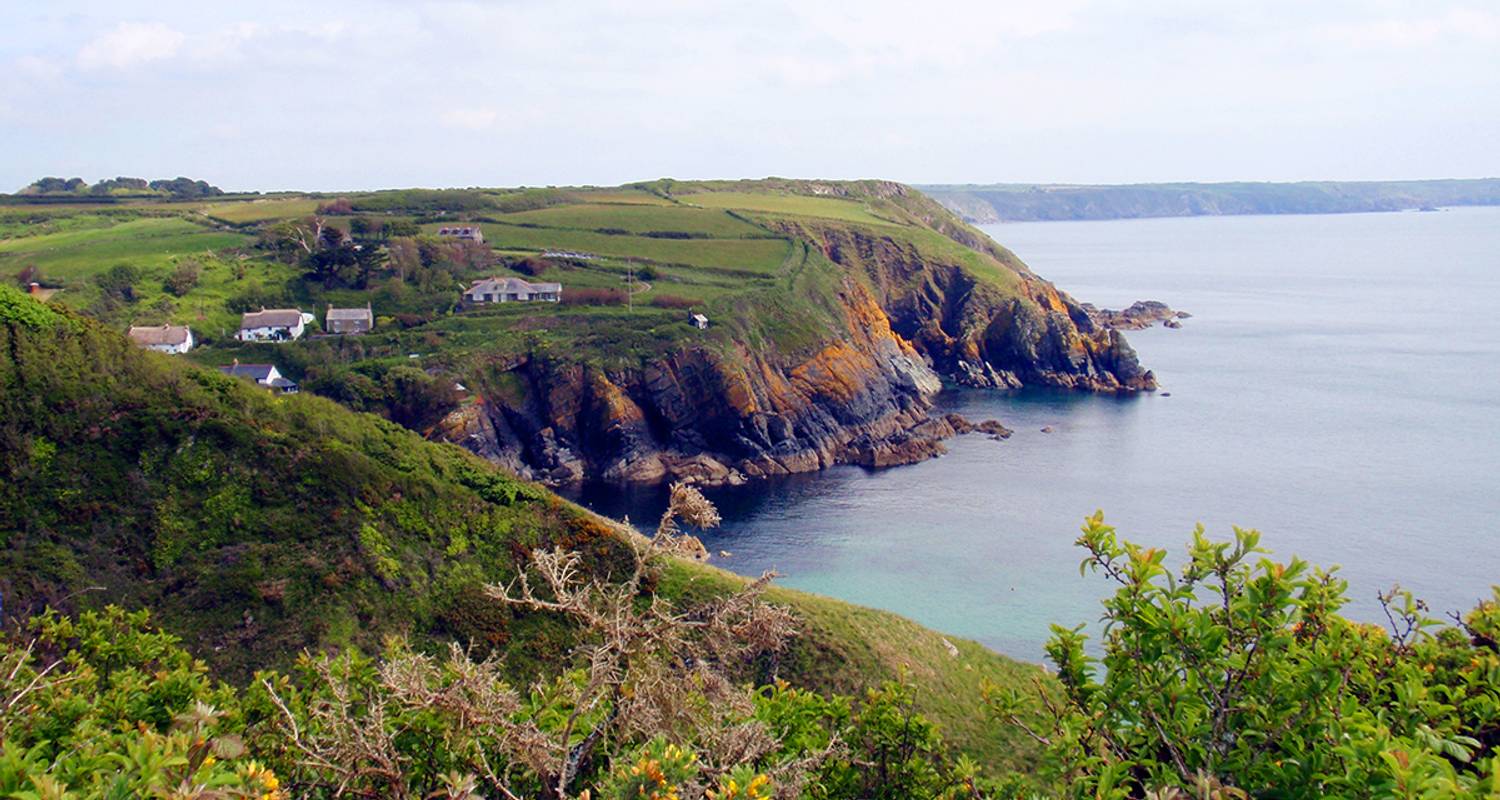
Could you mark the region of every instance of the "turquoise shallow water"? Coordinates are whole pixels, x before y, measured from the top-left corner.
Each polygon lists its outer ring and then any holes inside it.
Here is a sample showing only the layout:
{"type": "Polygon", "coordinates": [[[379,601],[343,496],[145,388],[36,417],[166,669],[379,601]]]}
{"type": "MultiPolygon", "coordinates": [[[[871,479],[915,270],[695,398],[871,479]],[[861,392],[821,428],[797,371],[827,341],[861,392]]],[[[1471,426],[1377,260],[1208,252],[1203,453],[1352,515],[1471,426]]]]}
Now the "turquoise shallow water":
{"type": "MultiPolygon", "coordinates": [[[[1075,538],[1081,518],[1098,507],[1129,538],[1181,552],[1195,522],[1224,537],[1232,524],[1258,528],[1279,558],[1293,553],[1323,565],[1339,564],[1351,587],[1351,615],[1375,620],[1375,594],[1399,580],[1441,611],[1470,607],[1500,576],[1500,207],[1427,213],[1199,218],[992,225],[986,231],[1075,298],[1111,308],[1153,298],[1195,314],[1180,331],[1154,328],[1128,337],[1170,396],[1104,397],[1046,391],[944,391],[939,404],[977,419],[998,418],[1017,433],[1003,444],[973,436],[953,439],[947,457],[879,472],[850,467],[711,493],[727,522],[704,540],[722,566],[749,575],[774,567],[787,585],[891,610],[1027,660],[1041,660],[1049,623],[1074,624],[1096,620],[1103,579],[1079,577],[1075,538]]],[[[662,492],[586,487],[578,498],[604,513],[648,521],[661,512],[662,492]]]]}

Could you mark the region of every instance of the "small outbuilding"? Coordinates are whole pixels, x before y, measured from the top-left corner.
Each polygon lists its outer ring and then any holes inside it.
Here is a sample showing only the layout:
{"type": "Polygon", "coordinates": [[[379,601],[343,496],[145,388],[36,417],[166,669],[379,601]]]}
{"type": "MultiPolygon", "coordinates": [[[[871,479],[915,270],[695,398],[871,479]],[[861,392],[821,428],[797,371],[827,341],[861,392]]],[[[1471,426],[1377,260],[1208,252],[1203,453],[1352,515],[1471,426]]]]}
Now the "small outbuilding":
{"type": "Polygon", "coordinates": [[[282,376],[274,365],[268,364],[240,364],[237,360],[233,365],[218,368],[224,374],[252,381],[258,385],[283,394],[291,394],[298,393],[299,389],[298,384],[282,376]]]}
{"type": "Polygon", "coordinates": [[[301,337],[305,331],[305,324],[311,315],[306,315],[298,309],[263,309],[257,312],[247,312],[243,314],[240,327],[236,337],[241,341],[273,341],[278,342],[295,340],[301,337]]]}
{"type": "Polygon", "coordinates": [[[709,326],[709,320],[705,315],[698,313],[693,313],[689,315],[689,322],[699,330],[706,330],[709,326]]]}
{"type": "Polygon", "coordinates": [[[369,332],[374,327],[374,319],[372,309],[368,304],[363,308],[336,308],[329,304],[325,318],[325,330],[332,334],[361,334],[369,332]]]}
{"type": "Polygon", "coordinates": [[[171,354],[180,354],[188,352],[194,345],[194,339],[190,329],[186,326],[177,326],[165,324],[158,326],[133,326],[129,328],[128,336],[136,345],[145,349],[171,354]]]}

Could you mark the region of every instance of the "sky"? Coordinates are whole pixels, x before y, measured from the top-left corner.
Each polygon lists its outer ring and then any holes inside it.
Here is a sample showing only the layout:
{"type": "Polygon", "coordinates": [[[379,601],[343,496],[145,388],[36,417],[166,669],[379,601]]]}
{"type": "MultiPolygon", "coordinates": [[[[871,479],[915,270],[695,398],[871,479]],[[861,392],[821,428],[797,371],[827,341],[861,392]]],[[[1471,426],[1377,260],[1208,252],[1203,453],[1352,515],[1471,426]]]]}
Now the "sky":
{"type": "Polygon", "coordinates": [[[0,191],[14,191],[38,177],[192,176],[232,190],[335,190],[417,186],[611,185],[634,180],[755,177],[884,178],[919,183],[1393,179],[1500,176],[1500,0],[1265,0],[1138,0],[765,2],[700,0],[420,2],[390,0],[282,2],[0,0],[0,191]]]}

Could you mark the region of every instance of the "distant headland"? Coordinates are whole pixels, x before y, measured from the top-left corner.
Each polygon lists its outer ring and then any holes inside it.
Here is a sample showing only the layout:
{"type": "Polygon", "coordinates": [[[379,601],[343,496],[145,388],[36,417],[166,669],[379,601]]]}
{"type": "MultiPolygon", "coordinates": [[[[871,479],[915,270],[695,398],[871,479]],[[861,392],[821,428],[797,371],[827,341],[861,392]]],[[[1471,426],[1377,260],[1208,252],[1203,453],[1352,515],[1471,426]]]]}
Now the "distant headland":
{"type": "Polygon", "coordinates": [[[1443,206],[1500,205],[1500,178],[1400,181],[1376,181],[1360,182],[1318,181],[1287,183],[1250,182],[1095,185],[1046,184],[926,185],[918,188],[969,222],[983,224],[1014,221],[1092,220],[1131,218],[1250,214],[1309,214],[1420,210],[1434,210],[1443,206]]]}

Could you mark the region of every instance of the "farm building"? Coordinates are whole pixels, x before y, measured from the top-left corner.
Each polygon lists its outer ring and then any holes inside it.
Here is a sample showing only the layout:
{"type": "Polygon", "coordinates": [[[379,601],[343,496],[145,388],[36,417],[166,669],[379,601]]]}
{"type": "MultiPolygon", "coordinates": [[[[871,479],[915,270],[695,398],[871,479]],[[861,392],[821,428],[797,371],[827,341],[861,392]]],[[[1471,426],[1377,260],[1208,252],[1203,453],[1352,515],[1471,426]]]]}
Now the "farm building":
{"type": "Polygon", "coordinates": [[[219,368],[221,372],[227,375],[253,381],[258,385],[285,394],[297,393],[299,389],[298,384],[282,376],[274,365],[268,364],[240,364],[237,360],[233,365],[219,368]]]}
{"type": "Polygon", "coordinates": [[[705,315],[697,313],[693,313],[689,315],[689,322],[695,327],[701,330],[706,330],[709,326],[709,320],[705,315]]]}
{"type": "Polygon", "coordinates": [[[188,352],[194,346],[194,340],[190,329],[186,326],[163,325],[157,326],[131,326],[127,335],[137,346],[154,351],[172,354],[180,354],[188,352]]]}
{"type": "Polygon", "coordinates": [[[290,341],[301,337],[305,331],[305,324],[310,320],[311,314],[305,314],[298,309],[263,309],[258,312],[247,312],[243,314],[237,337],[240,341],[290,341]]]}
{"type": "Polygon", "coordinates": [[[485,240],[481,230],[478,226],[447,226],[439,228],[437,233],[440,238],[450,238],[481,243],[485,240]]]}
{"type": "Polygon", "coordinates": [[[363,308],[336,308],[329,304],[325,317],[325,329],[328,333],[337,334],[362,334],[371,330],[375,324],[372,310],[369,305],[363,308]]]}
{"type": "Polygon", "coordinates": [[[559,302],[563,288],[560,283],[531,283],[518,278],[492,278],[480,280],[464,291],[463,295],[466,302],[472,303],[539,302],[559,302]]]}

